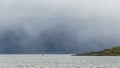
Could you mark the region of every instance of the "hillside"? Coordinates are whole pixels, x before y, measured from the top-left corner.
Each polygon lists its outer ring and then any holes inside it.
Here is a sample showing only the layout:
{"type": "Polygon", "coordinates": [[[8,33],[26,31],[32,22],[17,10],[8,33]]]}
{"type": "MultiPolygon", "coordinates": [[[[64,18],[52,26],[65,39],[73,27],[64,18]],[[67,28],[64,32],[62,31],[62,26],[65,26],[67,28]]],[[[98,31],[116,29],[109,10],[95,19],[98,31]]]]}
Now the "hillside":
{"type": "Polygon", "coordinates": [[[102,51],[97,52],[93,52],[81,54],[77,54],[76,56],[120,56],[120,46],[116,46],[118,47],[114,47],[110,49],[106,49],[102,51]]]}

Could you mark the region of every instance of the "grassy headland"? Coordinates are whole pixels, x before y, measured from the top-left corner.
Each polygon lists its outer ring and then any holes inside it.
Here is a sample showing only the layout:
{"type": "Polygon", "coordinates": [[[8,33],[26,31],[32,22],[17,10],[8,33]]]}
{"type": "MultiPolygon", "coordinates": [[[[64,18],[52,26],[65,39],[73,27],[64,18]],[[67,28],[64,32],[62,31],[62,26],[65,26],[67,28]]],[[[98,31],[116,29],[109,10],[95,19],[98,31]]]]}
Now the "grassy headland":
{"type": "Polygon", "coordinates": [[[118,47],[114,47],[110,49],[106,49],[102,51],[97,52],[93,52],[81,54],[77,54],[76,56],[120,56],[120,46],[116,46],[118,47]]]}

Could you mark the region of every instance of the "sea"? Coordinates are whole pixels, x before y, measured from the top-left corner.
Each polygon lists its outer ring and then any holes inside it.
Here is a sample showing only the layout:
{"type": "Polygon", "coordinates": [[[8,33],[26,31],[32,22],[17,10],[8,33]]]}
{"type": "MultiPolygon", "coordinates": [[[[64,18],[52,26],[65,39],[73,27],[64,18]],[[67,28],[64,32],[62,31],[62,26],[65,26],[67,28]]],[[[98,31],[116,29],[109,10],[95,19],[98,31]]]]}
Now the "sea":
{"type": "Polygon", "coordinates": [[[0,55],[0,68],[120,68],[120,56],[74,56],[71,54],[18,54],[20,55],[13,54],[7,55],[7,54],[5,55],[0,55]]]}

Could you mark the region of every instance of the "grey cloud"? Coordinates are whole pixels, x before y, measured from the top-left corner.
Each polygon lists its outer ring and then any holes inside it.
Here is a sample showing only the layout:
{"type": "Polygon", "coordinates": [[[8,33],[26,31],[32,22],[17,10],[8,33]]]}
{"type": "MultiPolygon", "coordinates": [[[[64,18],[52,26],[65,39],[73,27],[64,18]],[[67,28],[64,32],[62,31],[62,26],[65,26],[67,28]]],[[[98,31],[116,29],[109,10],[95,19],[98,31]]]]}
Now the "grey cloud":
{"type": "MultiPolygon", "coordinates": [[[[52,0],[3,0],[5,1],[0,1],[0,24],[1,40],[5,43],[0,42],[2,43],[0,45],[5,44],[6,42],[7,39],[3,40],[6,37],[3,35],[8,34],[9,39],[12,39],[9,36],[13,36],[16,40],[18,37],[19,44],[17,44],[22,51],[18,51],[18,53],[80,53],[92,51],[102,50],[106,48],[108,48],[119,45],[120,31],[119,33],[120,26],[119,21],[120,23],[120,17],[119,10],[120,6],[118,0],[83,0],[52,0]],[[31,46],[34,49],[30,49],[31,46]],[[19,37],[14,36],[12,35],[16,35],[19,37]],[[12,31],[12,33],[10,32],[8,31],[12,31]],[[43,40],[45,41],[40,41],[43,40]]],[[[6,47],[5,46],[8,46],[8,50],[9,48],[12,54],[15,50],[9,47],[10,46],[14,43],[9,40],[8,40],[11,45],[7,45],[7,44],[0,50],[1,52],[0,53],[8,53],[8,51],[4,51],[6,47]]]]}

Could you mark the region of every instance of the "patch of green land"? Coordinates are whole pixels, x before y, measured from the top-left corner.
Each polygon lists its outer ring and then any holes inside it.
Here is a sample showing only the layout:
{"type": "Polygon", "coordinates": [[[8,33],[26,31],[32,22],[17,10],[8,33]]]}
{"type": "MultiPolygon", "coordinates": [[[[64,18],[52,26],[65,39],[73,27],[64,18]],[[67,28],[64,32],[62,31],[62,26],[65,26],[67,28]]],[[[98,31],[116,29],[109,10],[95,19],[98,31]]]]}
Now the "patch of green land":
{"type": "Polygon", "coordinates": [[[106,49],[102,51],[97,52],[93,52],[81,54],[77,54],[76,56],[120,56],[120,46],[116,46],[118,47],[114,47],[110,49],[106,49]]]}

